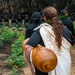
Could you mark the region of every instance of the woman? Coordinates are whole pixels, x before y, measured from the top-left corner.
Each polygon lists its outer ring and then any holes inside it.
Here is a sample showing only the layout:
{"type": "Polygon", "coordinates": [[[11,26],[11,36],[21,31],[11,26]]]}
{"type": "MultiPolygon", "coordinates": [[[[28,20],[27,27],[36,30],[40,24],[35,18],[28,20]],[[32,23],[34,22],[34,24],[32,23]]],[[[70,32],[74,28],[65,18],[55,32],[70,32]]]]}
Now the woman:
{"type": "Polygon", "coordinates": [[[73,36],[74,36],[74,28],[72,20],[70,19],[68,15],[68,11],[65,9],[63,9],[60,13],[59,19],[61,20],[64,25],[65,26],[69,29],[73,36]]]}
{"type": "Polygon", "coordinates": [[[55,69],[47,73],[44,73],[40,71],[35,67],[33,68],[34,67],[30,67],[34,69],[31,69],[33,74],[34,75],[70,75],[71,61],[70,53],[69,51],[72,44],[73,46],[73,42],[72,37],[68,29],[62,25],[62,23],[58,21],[58,19],[57,10],[53,7],[49,6],[51,7],[48,7],[43,10],[43,14],[45,23],[41,24],[40,26],[36,28],[34,33],[32,35],[27,43],[26,42],[25,49],[25,55],[29,64],[29,65],[33,66],[31,64],[30,57],[30,53],[33,49],[35,47],[39,44],[46,47],[47,48],[48,48],[54,51],[58,59],[58,61],[57,65],[55,69]],[[32,70],[35,69],[35,71],[32,70]]]}

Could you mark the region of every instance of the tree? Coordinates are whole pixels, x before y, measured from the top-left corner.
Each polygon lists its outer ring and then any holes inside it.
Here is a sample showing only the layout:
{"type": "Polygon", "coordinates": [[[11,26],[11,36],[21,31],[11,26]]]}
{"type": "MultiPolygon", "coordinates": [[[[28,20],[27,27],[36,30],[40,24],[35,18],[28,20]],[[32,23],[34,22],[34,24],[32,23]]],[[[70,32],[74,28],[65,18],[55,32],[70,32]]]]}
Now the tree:
{"type": "Polygon", "coordinates": [[[53,6],[57,8],[58,12],[59,12],[63,9],[65,8],[68,9],[68,10],[70,14],[75,12],[74,5],[75,7],[75,0],[61,0],[63,1],[59,0],[0,0],[0,10],[1,12],[0,13],[7,13],[15,15],[13,14],[19,14],[25,12],[31,13],[32,12],[36,11],[40,11],[44,8],[48,6],[53,6]]]}

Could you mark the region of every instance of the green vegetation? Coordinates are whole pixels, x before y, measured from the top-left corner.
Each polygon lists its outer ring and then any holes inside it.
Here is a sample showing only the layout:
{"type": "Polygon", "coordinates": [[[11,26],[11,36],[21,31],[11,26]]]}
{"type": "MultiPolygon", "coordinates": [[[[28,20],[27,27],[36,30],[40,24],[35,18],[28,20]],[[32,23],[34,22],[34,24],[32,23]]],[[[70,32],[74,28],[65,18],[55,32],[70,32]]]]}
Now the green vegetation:
{"type": "Polygon", "coordinates": [[[75,21],[73,22],[74,28],[74,34],[75,32],[75,21]]]}
{"type": "Polygon", "coordinates": [[[19,75],[18,72],[18,71],[14,66],[13,69],[9,72],[11,73],[7,75],[19,75]]]}
{"type": "Polygon", "coordinates": [[[19,67],[21,67],[26,66],[23,58],[22,45],[23,39],[24,41],[24,36],[20,36],[14,43],[13,45],[12,43],[12,51],[11,49],[12,54],[8,57],[7,61],[8,61],[10,66],[14,66],[15,65],[19,67]]]}
{"type": "Polygon", "coordinates": [[[6,27],[3,27],[1,31],[1,38],[3,38],[3,42],[4,41],[8,43],[11,43],[11,39],[12,41],[14,36],[15,38],[15,34],[10,28],[6,27]]]}
{"type": "Polygon", "coordinates": [[[11,71],[10,69],[10,74],[8,75],[19,75],[18,72],[18,68],[27,66],[27,63],[24,62],[26,61],[25,58],[23,57],[22,44],[23,40],[24,42],[25,36],[25,30],[24,29],[20,29],[20,30],[16,28],[14,29],[7,27],[2,27],[0,30],[0,47],[5,43],[9,44],[10,42],[11,46],[11,51],[10,49],[11,53],[7,59],[6,59],[8,63],[7,66],[9,66],[13,69],[11,71]]]}

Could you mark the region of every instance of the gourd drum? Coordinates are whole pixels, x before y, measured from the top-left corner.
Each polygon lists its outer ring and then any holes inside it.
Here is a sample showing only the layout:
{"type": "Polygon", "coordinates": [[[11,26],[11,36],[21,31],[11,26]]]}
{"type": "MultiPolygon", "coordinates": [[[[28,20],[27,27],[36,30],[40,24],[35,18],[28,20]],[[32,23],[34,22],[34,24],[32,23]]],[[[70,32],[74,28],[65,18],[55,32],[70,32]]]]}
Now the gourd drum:
{"type": "Polygon", "coordinates": [[[57,58],[54,52],[42,46],[38,46],[34,48],[32,52],[32,59],[33,63],[39,70],[43,72],[47,72],[51,71],[56,67],[57,63],[57,58]]]}
{"type": "MultiPolygon", "coordinates": [[[[40,46],[37,46],[33,49],[32,54],[32,61],[35,66],[41,71],[43,72],[47,72],[51,71],[56,67],[57,63],[57,57],[53,51],[45,47],[38,45],[40,46]]],[[[25,40],[24,41],[22,45],[22,50],[24,50],[24,47],[26,43],[29,39],[29,38],[25,40]],[[23,44],[24,44],[24,45],[23,46],[23,44]]]]}

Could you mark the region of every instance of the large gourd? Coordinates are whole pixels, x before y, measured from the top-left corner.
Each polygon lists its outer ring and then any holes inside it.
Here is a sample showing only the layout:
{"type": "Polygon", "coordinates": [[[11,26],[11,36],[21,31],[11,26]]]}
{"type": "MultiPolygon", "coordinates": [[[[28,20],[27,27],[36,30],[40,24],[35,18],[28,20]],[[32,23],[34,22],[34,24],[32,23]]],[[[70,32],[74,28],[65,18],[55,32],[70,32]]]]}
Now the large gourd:
{"type": "Polygon", "coordinates": [[[57,63],[57,58],[54,52],[45,47],[41,46],[38,46],[34,48],[32,52],[32,59],[34,64],[39,70],[43,72],[47,72],[51,71],[56,67],[57,63]]]}

